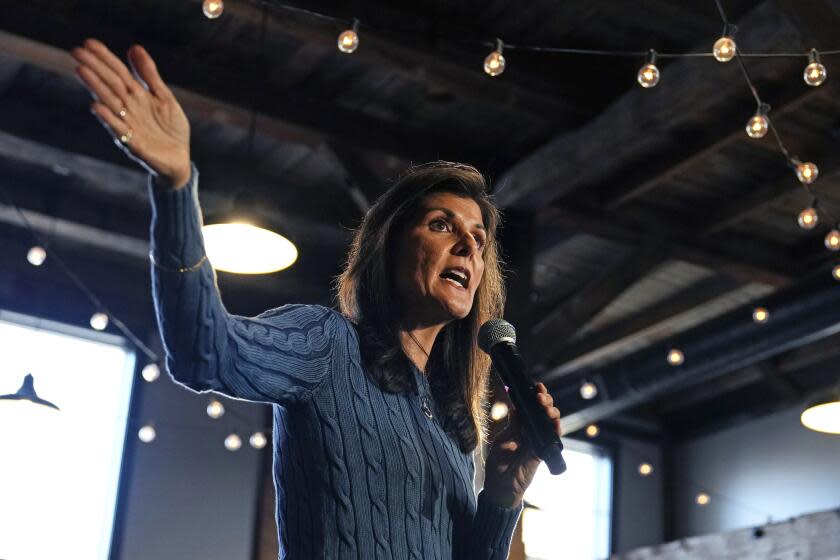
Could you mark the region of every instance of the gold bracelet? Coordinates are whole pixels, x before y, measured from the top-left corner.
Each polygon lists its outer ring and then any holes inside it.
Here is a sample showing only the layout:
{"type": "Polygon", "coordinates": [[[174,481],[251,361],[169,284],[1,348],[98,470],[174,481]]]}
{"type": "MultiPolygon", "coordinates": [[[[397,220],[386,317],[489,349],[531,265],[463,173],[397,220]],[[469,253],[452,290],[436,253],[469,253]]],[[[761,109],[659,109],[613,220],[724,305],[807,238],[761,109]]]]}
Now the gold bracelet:
{"type": "Polygon", "coordinates": [[[197,263],[193,265],[188,267],[172,268],[165,267],[159,264],[155,259],[152,253],[150,251],[149,256],[150,260],[153,266],[157,268],[166,272],[174,272],[181,273],[194,271],[199,269],[202,265],[207,259],[207,255],[205,253],[197,263]]]}

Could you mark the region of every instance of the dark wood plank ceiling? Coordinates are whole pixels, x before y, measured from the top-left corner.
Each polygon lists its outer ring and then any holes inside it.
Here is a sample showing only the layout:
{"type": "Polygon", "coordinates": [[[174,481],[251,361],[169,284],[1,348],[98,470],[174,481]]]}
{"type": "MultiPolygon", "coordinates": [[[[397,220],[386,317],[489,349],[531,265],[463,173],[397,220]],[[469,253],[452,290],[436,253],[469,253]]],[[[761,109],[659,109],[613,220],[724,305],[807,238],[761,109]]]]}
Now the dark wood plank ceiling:
{"type": "MultiPolygon", "coordinates": [[[[88,112],[89,98],[74,76],[67,51],[88,36],[99,36],[120,53],[133,43],[146,44],[186,109],[193,125],[193,156],[201,172],[201,201],[208,217],[226,211],[243,190],[257,199],[261,217],[297,242],[302,258],[292,269],[276,275],[248,278],[219,274],[226,303],[233,312],[249,314],[289,301],[330,303],[329,282],[340,269],[350,232],[368,206],[409,163],[441,158],[472,163],[486,172],[509,218],[505,251],[513,267],[510,315],[527,335],[530,361],[551,380],[572,379],[587,368],[609,364],[804,279],[832,259],[821,244],[829,223],[807,233],[796,226],[795,216],[809,200],[770,139],[748,140],[742,127],[756,107],[736,66],[705,59],[661,59],[662,81],[651,91],[634,84],[640,60],[506,50],[508,69],[498,79],[485,76],[480,66],[495,36],[509,44],[681,52],[708,50],[722,28],[714,3],[582,1],[529,3],[422,1],[289,2],[285,4],[362,23],[362,46],[352,57],[336,52],[335,39],[345,25],[267,2],[228,0],[223,17],[207,21],[197,1],[135,0],[32,0],[5,5],[0,31],[0,182],[100,294],[139,323],[152,323],[144,253],[149,217],[143,173],[120,153],[88,112]],[[256,132],[251,143],[248,125],[256,112],[256,132]]],[[[809,394],[837,380],[834,345],[821,341],[723,377],[701,391],[685,387],[630,412],[686,437],[809,394]]],[[[747,59],[748,66],[790,151],[819,164],[821,177],[814,186],[824,208],[840,216],[840,107],[835,77],[816,90],[801,82],[803,59],[747,59]]],[[[831,31],[839,23],[837,2],[724,1],[744,51],[836,48],[831,31]]],[[[55,268],[31,269],[21,257],[30,243],[8,201],[0,201],[1,305],[46,312],[50,304],[34,304],[46,289],[71,300],[72,289],[55,268]]],[[[840,71],[833,58],[824,59],[830,75],[840,71]]]]}

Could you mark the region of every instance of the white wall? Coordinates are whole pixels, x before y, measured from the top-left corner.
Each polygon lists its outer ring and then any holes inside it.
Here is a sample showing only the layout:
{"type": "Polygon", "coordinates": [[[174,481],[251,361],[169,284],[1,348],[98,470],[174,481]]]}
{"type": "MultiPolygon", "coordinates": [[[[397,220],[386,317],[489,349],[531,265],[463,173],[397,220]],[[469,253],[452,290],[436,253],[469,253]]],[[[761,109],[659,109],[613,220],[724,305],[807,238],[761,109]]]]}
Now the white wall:
{"type": "Polygon", "coordinates": [[[676,528],[678,537],[718,532],[764,524],[770,516],[776,521],[811,512],[840,507],[840,436],[816,433],[803,427],[799,421],[802,405],[678,446],[675,450],[676,481],[678,485],[676,509],[677,513],[676,528]],[[694,497],[703,485],[713,499],[705,508],[694,505],[694,497]]]}

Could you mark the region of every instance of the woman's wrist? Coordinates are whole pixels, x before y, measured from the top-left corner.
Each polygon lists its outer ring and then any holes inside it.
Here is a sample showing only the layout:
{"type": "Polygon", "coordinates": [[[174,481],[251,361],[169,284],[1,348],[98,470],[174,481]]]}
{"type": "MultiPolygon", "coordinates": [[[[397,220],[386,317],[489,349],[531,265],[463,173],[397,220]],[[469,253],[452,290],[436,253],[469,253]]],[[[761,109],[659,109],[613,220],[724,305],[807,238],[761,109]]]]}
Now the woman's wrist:
{"type": "Polygon", "coordinates": [[[522,497],[506,492],[494,490],[485,486],[481,493],[484,499],[489,503],[498,507],[509,509],[513,509],[519,507],[522,502],[522,497]]]}

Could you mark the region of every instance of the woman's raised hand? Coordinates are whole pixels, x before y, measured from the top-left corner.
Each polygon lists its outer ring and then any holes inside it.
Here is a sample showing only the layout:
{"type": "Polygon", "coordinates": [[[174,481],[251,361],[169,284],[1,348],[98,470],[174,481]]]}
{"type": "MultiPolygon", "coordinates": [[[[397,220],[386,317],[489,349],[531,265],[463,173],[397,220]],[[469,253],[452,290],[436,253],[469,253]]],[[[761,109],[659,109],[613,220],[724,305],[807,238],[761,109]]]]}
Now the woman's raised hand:
{"type": "Polygon", "coordinates": [[[91,111],[109,132],[119,147],[150,171],[167,179],[174,188],[184,186],[190,178],[190,127],[186,115],[171,91],[162,80],[153,60],[143,47],[135,45],[128,50],[128,59],[133,72],[99,40],[87,39],[83,46],[72,49],[72,55],[79,65],[75,70],[94,98],[91,111]]]}

